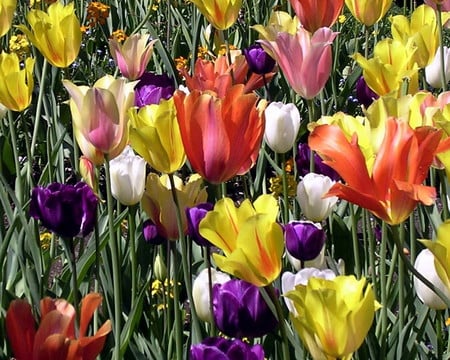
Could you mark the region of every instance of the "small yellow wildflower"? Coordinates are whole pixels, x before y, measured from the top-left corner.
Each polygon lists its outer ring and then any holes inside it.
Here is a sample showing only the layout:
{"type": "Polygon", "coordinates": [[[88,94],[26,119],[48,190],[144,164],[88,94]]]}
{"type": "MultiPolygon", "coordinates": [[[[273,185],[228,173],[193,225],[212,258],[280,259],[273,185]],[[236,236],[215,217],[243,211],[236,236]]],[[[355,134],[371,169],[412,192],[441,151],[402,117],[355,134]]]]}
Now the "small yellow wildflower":
{"type": "MultiPolygon", "coordinates": [[[[227,51],[227,47],[226,44],[222,44],[221,46],[220,44],[220,49],[219,49],[218,53],[219,57],[221,55],[226,55],[227,51]]],[[[231,44],[228,46],[229,50],[236,50],[239,49],[235,46],[231,44]]]]}
{"type": "Polygon", "coordinates": [[[51,233],[49,232],[45,232],[40,234],[40,243],[41,249],[45,251],[45,250],[49,249],[51,243],[52,237],[51,233]]]}
{"type": "Polygon", "coordinates": [[[447,326],[450,326],[450,318],[447,318],[445,322],[446,327],[447,326]]]}
{"type": "Polygon", "coordinates": [[[126,40],[127,36],[125,32],[121,29],[119,29],[112,32],[111,37],[112,38],[116,40],[120,43],[126,40]]]}
{"type": "Polygon", "coordinates": [[[208,54],[208,49],[206,47],[200,46],[197,49],[197,58],[206,59],[208,54]]]}
{"type": "Polygon", "coordinates": [[[10,52],[13,52],[17,54],[21,60],[25,59],[30,52],[30,45],[28,40],[26,36],[22,34],[18,34],[20,35],[15,35],[11,36],[9,43],[9,48],[10,52]]]}
{"type": "Polygon", "coordinates": [[[107,5],[100,2],[94,1],[90,3],[89,2],[87,9],[87,16],[86,18],[89,24],[88,26],[92,27],[98,25],[96,24],[103,25],[104,25],[109,15],[110,6],[107,5]]]}
{"type": "Polygon", "coordinates": [[[346,21],[346,16],[342,14],[343,15],[339,15],[338,20],[339,23],[342,24],[346,21]]]}
{"type": "Polygon", "coordinates": [[[188,68],[188,62],[189,60],[181,56],[174,59],[174,60],[177,70],[186,69],[188,68]]]}
{"type": "Polygon", "coordinates": [[[289,173],[291,173],[292,172],[294,167],[294,163],[293,158],[291,158],[287,160],[285,166],[285,171],[289,173]]]}
{"type": "MultiPolygon", "coordinates": [[[[269,189],[273,194],[273,195],[277,197],[283,194],[283,184],[282,177],[280,174],[279,176],[273,177],[269,179],[270,185],[269,189]]],[[[295,197],[296,195],[297,184],[293,175],[287,173],[288,195],[290,197],[295,197]]]]}

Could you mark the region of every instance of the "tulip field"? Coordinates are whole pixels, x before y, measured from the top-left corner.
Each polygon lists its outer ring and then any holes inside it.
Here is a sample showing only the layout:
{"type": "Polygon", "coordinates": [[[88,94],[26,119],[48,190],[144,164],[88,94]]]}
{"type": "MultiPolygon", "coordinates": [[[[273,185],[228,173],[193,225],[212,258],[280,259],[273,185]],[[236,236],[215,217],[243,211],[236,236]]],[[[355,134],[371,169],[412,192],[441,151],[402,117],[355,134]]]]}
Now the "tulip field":
{"type": "Polygon", "coordinates": [[[450,45],[450,0],[103,0],[0,0],[0,360],[145,360],[249,360],[450,359],[450,45]]]}

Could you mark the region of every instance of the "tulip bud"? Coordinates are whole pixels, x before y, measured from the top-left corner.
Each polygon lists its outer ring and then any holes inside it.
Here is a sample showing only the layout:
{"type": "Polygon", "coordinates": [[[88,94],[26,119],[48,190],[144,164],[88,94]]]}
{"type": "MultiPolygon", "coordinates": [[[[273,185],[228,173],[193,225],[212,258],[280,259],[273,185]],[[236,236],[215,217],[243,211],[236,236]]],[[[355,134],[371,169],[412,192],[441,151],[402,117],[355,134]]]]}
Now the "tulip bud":
{"type": "Polygon", "coordinates": [[[338,198],[334,196],[323,198],[324,195],[328,192],[335,182],[326,176],[314,173],[306,174],[297,187],[297,199],[300,205],[300,207],[304,215],[307,219],[315,222],[319,222],[329,216],[338,199],[338,198]]]}
{"type": "Polygon", "coordinates": [[[94,192],[98,192],[98,178],[97,180],[95,165],[85,156],[81,156],[79,162],[79,170],[82,178],[91,188],[94,192]]]}
{"type": "Polygon", "coordinates": [[[365,106],[366,108],[370,106],[375,99],[379,98],[379,97],[375,92],[370,89],[365,81],[363,76],[362,76],[357,80],[356,87],[356,97],[358,101],[360,104],[365,106]]]}
{"type": "Polygon", "coordinates": [[[188,234],[194,241],[197,245],[202,246],[208,246],[212,244],[209,241],[199,234],[199,225],[201,220],[206,216],[207,212],[212,210],[214,206],[210,203],[202,203],[192,207],[185,209],[186,214],[188,229],[188,234]]]}
{"type": "Polygon", "coordinates": [[[145,72],[140,78],[135,88],[135,106],[140,108],[146,105],[159,104],[162,99],[168,100],[174,93],[175,89],[174,81],[166,74],[159,75],[148,72],[145,72]]]}
{"type": "Polygon", "coordinates": [[[212,322],[213,318],[211,310],[210,292],[215,284],[222,284],[230,280],[230,276],[224,273],[211,268],[211,287],[209,284],[209,279],[208,268],[202,270],[193,282],[192,293],[194,304],[198,317],[202,320],[206,322],[212,322]]]}
{"type": "MultiPolygon", "coordinates": [[[[432,252],[428,249],[424,249],[417,256],[414,266],[416,270],[428,280],[437,288],[441,290],[450,299],[450,290],[445,285],[437,273],[435,265],[435,258],[432,252]]],[[[414,287],[419,298],[424,304],[433,309],[438,310],[443,310],[447,308],[446,304],[443,301],[438,295],[416,277],[414,277],[414,287]]]]}
{"type": "MultiPolygon", "coordinates": [[[[425,67],[425,74],[427,83],[434,88],[442,88],[446,86],[446,84],[442,84],[441,75],[441,58],[440,49],[439,47],[432,61],[429,65],[425,67]]],[[[450,77],[450,49],[444,45],[444,67],[445,77],[448,84],[450,77]]]]}
{"type": "Polygon", "coordinates": [[[159,245],[163,243],[164,241],[164,237],[160,236],[158,233],[157,227],[149,220],[145,220],[147,221],[144,221],[142,230],[144,239],[147,243],[155,245],[159,245]]]}
{"type": "Polygon", "coordinates": [[[164,262],[159,254],[157,254],[155,258],[153,267],[155,278],[161,281],[164,281],[166,278],[167,280],[167,268],[164,262]]]}
{"type": "Polygon", "coordinates": [[[298,109],[293,103],[286,104],[279,102],[274,102],[269,104],[265,110],[265,117],[266,121],[264,138],[269,147],[274,151],[278,153],[284,153],[290,150],[294,144],[300,127],[300,114],[298,109]]]}
{"type": "Polygon", "coordinates": [[[244,55],[250,70],[257,74],[266,74],[272,71],[275,65],[275,61],[262,47],[259,43],[257,43],[243,50],[244,55]]]}
{"type": "Polygon", "coordinates": [[[318,226],[311,222],[301,221],[295,221],[284,225],[284,236],[287,250],[292,256],[301,261],[313,260],[320,254],[326,239],[325,232],[318,226]]]}

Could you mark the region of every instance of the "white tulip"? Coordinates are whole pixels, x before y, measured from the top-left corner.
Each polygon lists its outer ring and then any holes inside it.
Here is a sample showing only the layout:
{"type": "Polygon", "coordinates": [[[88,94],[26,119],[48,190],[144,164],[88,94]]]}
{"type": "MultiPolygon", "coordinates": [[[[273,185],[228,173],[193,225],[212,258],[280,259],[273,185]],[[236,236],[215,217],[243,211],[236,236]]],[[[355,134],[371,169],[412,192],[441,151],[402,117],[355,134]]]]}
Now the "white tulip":
{"type": "Polygon", "coordinates": [[[319,222],[328,217],[337,201],[339,199],[335,196],[323,198],[323,197],[335,183],[335,182],[328,177],[324,175],[313,173],[307,173],[297,187],[297,199],[304,216],[309,220],[315,222],[319,222]]]}
{"type": "MultiPolygon", "coordinates": [[[[335,273],[331,269],[320,270],[316,268],[305,268],[301,270],[295,274],[290,272],[284,272],[281,279],[282,293],[285,294],[290,291],[294,290],[296,285],[304,285],[306,286],[310,278],[321,278],[331,280],[336,277],[335,273]]],[[[291,300],[286,297],[284,297],[285,304],[291,313],[297,315],[295,308],[291,300]]]]}
{"type": "Polygon", "coordinates": [[[208,269],[204,268],[199,274],[196,278],[193,283],[192,290],[192,295],[197,315],[200,319],[206,322],[213,322],[213,316],[211,311],[210,294],[210,289],[216,284],[222,284],[230,280],[230,276],[226,274],[211,268],[211,288],[209,285],[209,280],[208,269]]]}
{"type": "Polygon", "coordinates": [[[300,126],[300,114],[298,108],[292,103],[285,104],[281,102],[271,102],[265,110],[265,131],[264,138],[269,147],[274,151],[278,153],[284,153],[290,150],[294,145],[300,126]]]}
{"type": "MultiPolygon", "coordinates": [[[[441,290],[450,299],[450,291],[444,284],[436,272],[433,253],[428,249],[424,249],[419,254],[416,259],[414,266],[416,270],[428,280],[437,288],[441,290]]],[[[447,308],[446,304],[442,301],[440,297],[426,285],[416,277],[414,277],[414,287],[419,298],[424,304],[433,309],[438,310],[442,310],[447,308]]]]}
{"type": "Polygon", "coordinates": [[[146,168],[146,162],[142,157],[135,155],[131,147],[127,146],[123,152],[118,156],[110,161],[111,187],[112,194],[114,198],[123,204],[129,206],[138,203],[141,199],[145,190],[146,168]]]}
{"type": "MultiPolygon", "coordinates": [[[[433,60],[429,65],[425,67],[425,74],[427,83],[434,88],[442,88],[443,86],[441,79],[441,58],[440,49],[438,48],[433,60]]],[[[444,46],[444,70],[447,83],[449,82],[450,78],[450,49],[444,46]]]]}

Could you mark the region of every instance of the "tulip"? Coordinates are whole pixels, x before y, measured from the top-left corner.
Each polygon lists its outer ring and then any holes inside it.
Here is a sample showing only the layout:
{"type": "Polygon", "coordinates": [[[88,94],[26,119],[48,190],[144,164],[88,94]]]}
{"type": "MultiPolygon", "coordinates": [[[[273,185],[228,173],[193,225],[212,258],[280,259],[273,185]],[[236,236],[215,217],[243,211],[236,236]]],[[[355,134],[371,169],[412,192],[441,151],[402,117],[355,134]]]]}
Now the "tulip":
{"type": "Polygon", "coordinates": [[[338,276],[330,280],[319,278],[310,278],[307,285],[297,285],[294,290],[283,295],[292,301],[296,313],[289,313],[295,328],[307,349],[311,354],[313,359],[350,359],[353,352],[357,350],[363,342],[372,324],[375,312],[379,306],[375,300],[374,291],[364,278],[358,280],[353,276],[338,276]]]}
{"type": "Polygon", "coordinates": [[[244,94],[244,85],[236,85],[231,87],[224,98],[219,98],[212,92],[202,92],[194,90],[188,95],[178,90],[174,95],[178,121],[180,127],[181,135],[187,157],[193,169],[209,182],[216,184],[226,181],[237,175],[245,174],[255,163],[259,152],[264,130],[264,118],[263,111],[267,102],[261,100],[257,105],[257,97],[253,94],[244,94]]]}
{"type": "Polygon", "coordinates": [[[213,288],[213,312],[214,318],[217,328],[227,336],[240,338],[245,337],[260,337],[275,329],[278,323],[277,319],[266,303],[258,287],[242,280],[237,279],[233,279],[221,284],[216,284],[213,288]]]}
{"type": "Polygon", "coordinates": [[[344,0],[290,0],[291,5],[302,26],[307,30],[312,33],[322,27],[331,27],[336,21],[341,12],[344,4],[344,0]]]}
{"type": "Polygon", "coordinates": [[[39,186],[34,188],[31,195],[30,210],[30,215],[34,218],[40,220],[44,227],[62,237],[67,238],[71,238],[80,235],[84,237],[91,233],[95,225],[96,211],[98,200],[90,187],[85,183],[80,182],[74,185],[69,185],[57,183],[53,183],[46,187],[39,186]]]}
{"type": "Polygon", "coordinates": [[[336,125],[318,125],[309,136],[309,146],[321,156],[325,162],[339,173],[346,184],[336,183],[325,196],[336,196],[367,209],[375,215],[389,224],[399,224],[407,218],[419,202],[428,205],[433,204],[436,194],[435,188],[422,184],[426,177],[441,137],[442,132],[430,127],[421,127],[413,130],[407,122],[393,118],[387,119],[385,135],[376,155],[372,167],[368,167],[365,157],[354,136],[349,140],[341,129],[336,125]]]}
{"type": "Polygon", "coordinates": [[[11,26],[14,13],[16,9],[17,4],[17,0],[4,0],[0,5],[0,37],[4,36],[9,30],[11,26]]]}
{"type": "Polygon", "coordinates": [[[392,36],[394,40],[398,40],[406,44],[413,44],[416,49],[414,55],[414,60],[420,68],[424,68],[429,64],[430,64],[439,46],[439,38],[437,22],[435,11],[430,6],[422,5],[417,7],[411,15],[411,20],[409,21],[407,17],[403,15],[397,15],[391,18],[392,23],[391,28],[392,36]]]}
{"type": "MultiPolygon", "coordinates": [[[[299,143],[297,153],[295,158],[297,169],[298,174],[303,177],[310,172],[310,164],[311,150],[307,143],[299,143]]],[[[314,173],[324,175],[334,181],[338,181],[341,177],[332,168],[325,164],[324,164],[322,159],[315,153],[313,153],[314,165],[314,173]]]]}
{"type": "Polygon", "coordinates": [[[24,300],[13,300],[10,305],[6,314],[6,331],[14,356],[18,360],[37,360],[41,359],[70,360],[95,360],[102,350],[107,336],[111,330],[111,323],[108,319],[93,336],[87,336],[89,323],[94,313],[102,301],[101,295],[96,293],[90,293],[81,300],[79,329],[75,329],[75,319],[76,313],[74,307],[65,300],[61,299],[54,300],[47,297],[41,300],[40,304],[41,316],[37,331],[31,306],[24,300]]]}
{"type": "MultiPolygon", "coordinates": [[[[302,285],[306,286],[310,278],[320,278],[330,280],[334,279],[336,276],[334,272],[329,269],[320,270],[316,268],[311,267],[307,267],[302,269],[295,274],[288,271],[284,272],[281,278],[282,292],[286,294],[291,291],[294,291],[297,285],[302,285]]],[[[296,316],[298,316],[297,312],[292,301],[288,297],[284,296],[284,300],[287,307],[290,313],[292,313],[296,316]]]]}
{"type": "Polygon", "coordinates": [[[200,319],[206,322],[213,322],[213,315],[211,311],[211,307],[212,303],[210,297],[210,292],[215,284],[222,284],[232,279],[226,274],[211,268],[211,269],[204,268],[195,279],[193,283],[192,291],[192,295],[197,315],[200,319]],[[210,283],[209,276],[211,276],[211,285],[210,283]]]}
{"type": "Polygon", "coordinates": [[[208,212],[200,224],[199,231],[201,236],[223,251],[224,255],[213,253],[213,258],[220,269],[241,279],[258,286],[266,286],[278,277],[281,270],[281,258],[284,246],[283,235],[281,226],[275,222],[278,215],[278,207],[276,199],[270,195],[261,195],[252,205],[249,200],[244,200],[238,209],[230,198],[223,198],[216,203],[213,211],[208,212]]]}
{"type": "MultiPolygon", "coordinates": [[[[439,289],[450,299],[450,239],[449,235],[450,227],[450,220],[446,220],[443,224],[440,225],[437,231],[437,237],[436,241],[426,240],[420,240],[428,248],[424,250],[418,255],[415,264],[415,268],[435,286],[439,289]]],[[[418,297],[428,306],[435,309],[443,309],[447,308],[444,302],[430,289],[418,279],[414,277],[414,284],[418,297]]]]}
{"type": "Polygon", "coordinates": [[[30,10],[27,16],[28,23],[31,27],[31,30],[24,25],[19,25],[18,27],[38,49],[45,58],[54,66],[61,68],[65,68],[72,64],[77,57],[81,46],[82,35],[80,27],[80,23],[74,11],[74,2],[64,6],[61,2],[57,1],[49,6],[46,12],[35,9],[30,10]]]}
{"type": "Polygon", "coordinates": [[[283,225],[286,248],[290,255],[299,260],[306,261],[315,259],[321,251],[326,241],[326,234],[321,228],[321,227],[311,222],[303,221],[294,221],[283,225]]]}
{"type": "Polygon", "coordinates": [[[450,0],[424,0],[424,3],[436,10],[437,8],[436,4],[437,5],[438,3],[441,7],[441,11],[445,12],[449,12],[450,10],[450,0]]]}
{"type": "Polygon", "coordinates": [[[169,76],[165,74],[159,75],[148,72],[144,72],[144,73],[140,78],[135,88],[135,106],[140,108],[146,105],[159,104],[162,99],[168,100],[173,94],[175,90],[174,81],[169,76]]]}
{"type": "Polygon", "coordinates": [[[191,0],[191,1],[205,17],[216,29],[221,30],[225,30],[232,26],[236,21],[240,10],[242,6],[242,0],[191,0]]]}
{"type": "Polygon", "coordinates": [[[379,96],[390,95],[398,96],[400,94],[404,79],[408,79],[408,94],[414,94],[418,89],[418,67],[415,61],[415,53],[416,49],[412,43],[405,45],[402,42],[388,38],[380,41],[375,45],[373,58],[369,59],[365,59],[362,55],[358,53],[353,56],[355,60],[363,70],[363,77],[369,87],[379,96]]]}
{"type": "Polygon", "coordinates": [[[191,345],[190,354],[190,360],[209,360],[213,359],[230,360],[263,360],[265,359],[263,347],[259,344],[251,345],[238,339],[228,339],[216,337],[205,338],[200,344],[191,345]]]}
{"type": "Polygon", "coordinates": [[[374,91],[368,87],[366,81],[365,81],[363,76],[362,76],[357,80],[356,87],[356,97],[359,103],[365,107],[369,107],[372,103],[373,101],[379,97],[374,91]]]}
{"type": "Polygon", "coordinates": [[[326,176],[314,173],[309,173],[302,178],[297,187],[297,201],[298,201],[303,214],[309,221],[320,222],[330,215],[338,199],[337,197],[330,197],[324,198],[325,195],[335,183],[335,182],[326,176]]]}
{"type": "Polygon", "coordinates": [[[151,220],[145,220],[142,226],[142,231],[144,239],[147,243],[155,245],[160,245],[164,242],[164,238],[158,234],[158,230],[151,220]]]}
{"type": "Polygon", "coordinates": [[[360,22],[366,26],[371,26],[382,19],[390,8],[393,0],[345,0],[346,5],[354,17],[360,22]]]}
{"type": "Polygon", "coordinates": [[[79,171],[83,181],[90,186],[92,190],[97,193],[98,191],[98,180],[95,166],[94,165],[87,157],[83,156],[81,156],[79,160],[79,171]]]}
{"type": "MultiPolygon", "coordinates": [[[[173,199],[172,192],[167,174],[160,177],[153,173],[147,175],[146,188],[141,202],[144,210],[156,226],[159,235],[166,239],[172,240],[176,240],[179,236],[176,218],[174,215],[176,212],[176,205],[173,199]]],[[[180,178],[174,176],[175,186],[180,210],[205,202],[207,197],[206,189],[202,188],[203,180],[196,174],[190,176],[188,181],[185,185],[180,178]]],[[[182,210],[181,214],[183,229],[185,235],[187,231],[187,222],[185,213],[182,210]]]]}
{"type": "Polygon", "coordinates": [[[130,80],[135,80],[141,77],[146,69],[147,66],[153,53],[153,46],[157,40],[148,41],[151,35],[147,34],[135,34],[127,37],[124,42],[120,42],[114,37],[109,40],[109,48],[112,56],[116,64],[120,70],[123,76],[130,80]]]}
{"type": "Polygon", "coordinates": [[[131,108],[129,112],[130,120],[129,134],[131,146],[156,170],[165,173],[173,173],[182,167],[186,159],[185,153],[176,114],[176,110],[174,101],[171,97],[169,100],[163,100],[157,105],[148,105],[139,109],[135,108],[131,108]]]}
{"type": "Polygon", "coordinates": [[[213,204],[209,203],[202,203],[192,207],[185,209],[187,219],[188,227],[188,234],[197,245],[202,246],[207,246],[211,245],[207,240],[200,235],[199,230],[199,225],[201,220],[206,216],[207,212],[213,210],[213,204]]]}
{"type": "Polygon", "coordinates": [[[135,155],[132,149],[128,146],[119,156],[110,161],[111,189],[113,197],[124,205],[130,206],[138,203],[143,195],[145,187],[146,167],[146,163],[144,159],[135,155]]]}
{"type": "Polygon", "coordinates": [[[332,61],[331,44],[337,35],[328,28],[321,28],[311,35],[306,29],[300,27],[294,35],[285,32],[279,33],[274,41],[263,40],[259,40],[265,50],[274,56],[288,82],[295,92],[306,99],[312,99],[321,91],[329,77],[331,72],[332,61]]]}
{"type": "MultiPolygon", "coordinates": [[[[441,58],[440,49],[438,48],[434,57],[432,61],[429,65],[425,67],[425,74],[427,83],[436,89],[441,88],[445,88],[446,84],[442,84],[441,73],[441,58]]],[[[444,66],[445,78],[447,82],[450,81],[450,49],[444,45],[443,52],[444,50],[444,66]]]]}
{"type": "MultiPolygon", "coordinates": [[[[269,19],[268,24],[269,25],[265,26],[258,24],[251,27],[259,33],[259,38],[264,40],[273,41],[276,39],[279,32],[286,32],[292,35],[296,33],[299,26],[299,22],[297,17],[295,16],[292,18],[290,14],[286,12],[280,11],[273,11],[269,19]]],[[[271,52],[266,50],[271,56],[273,56],[271,52]]]]}
{"type": "Polygon", "coordinates": [[[112,76],[106,75],[95,82],[94,86],[90,88],[86,86],[76,86],[71,82],[64,79],[63,84],[71,96],[70,105],[75,133],[78,134],[77,141],[84,155],[97,165],[101,164],[102,157],[101,154],[107,154],[110,160],[119,155],[124,149],[128,141],[128,134],[127,127],[128,121],[127,112],[134,102],[134,94],[133,90],[135,83],[127,83],[124,78],[118,79],[114,79],[112,76]]]}
{"type": "Polygon", "coordinates": [[[249,67],[250,71],[251,71],[257,74],[266,74],[272,71],[275,65],[275,60],[266,52],[264,50],[260,44],[257,43],[243,50],[244,55],[249,67]]]}
{"type": "Polygon", "coordinates": [[[32,97],[32,93],[34,86],[33,71],[35,60],[31,58],[26,59],[23,68],[20,64],[20,60],[15,52],[10,54],[2,52],[0,55],[0,103],[10,110],[19,112],[24,110],[30,105],[32,97]]]}
{"type": "Polygon", "coordinates": [[[293,103],[285,104],[281,102],[274,102],[269,104],[265,111],[265,117],[266,121],[265,128],[264,139],[268,146],[274,151],[278,153],[284,153],[290,150],[294,145],[300,126],[300,114],[298,109],[293,103]]]}

